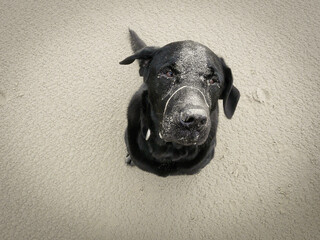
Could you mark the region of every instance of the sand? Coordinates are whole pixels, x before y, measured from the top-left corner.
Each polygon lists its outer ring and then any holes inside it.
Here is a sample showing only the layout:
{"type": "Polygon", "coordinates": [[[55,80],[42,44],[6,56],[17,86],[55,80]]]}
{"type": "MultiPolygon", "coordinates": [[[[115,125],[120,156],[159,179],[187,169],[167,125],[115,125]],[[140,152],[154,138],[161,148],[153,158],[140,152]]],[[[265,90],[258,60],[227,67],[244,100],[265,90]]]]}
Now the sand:
{"type": "Polygon", "coordinates": [[[219,240],[234,239],[320,239],[320,164],[319,57],[320,1],[179,1],[68,1],[13,1],[1,0],[0,6],[0,239],[42,239],[140,239],[215,239],[219,240]],[[126,151],[123,137],[126,124],[126,111],[130,98],[143,81],[139,76],[137,63],[126,66],[117,64],[131,54],[128,27],[136,31],[147,44],[161,46],[173,41],[189,39],[202,43],[224,58],[232,70],[235,86],[241,91],[241,100],[231,121],[224,117],[220,102],[220,117],[215,158],[199,175],[161,178],[125,164],[126,151]]]}

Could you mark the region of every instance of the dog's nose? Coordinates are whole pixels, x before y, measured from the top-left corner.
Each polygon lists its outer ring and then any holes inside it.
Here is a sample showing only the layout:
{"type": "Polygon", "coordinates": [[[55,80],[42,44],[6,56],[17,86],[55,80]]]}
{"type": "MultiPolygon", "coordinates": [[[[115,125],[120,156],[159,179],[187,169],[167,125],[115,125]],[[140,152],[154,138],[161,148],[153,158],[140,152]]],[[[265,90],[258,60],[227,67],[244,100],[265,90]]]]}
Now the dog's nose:
{"type": "Polygon", "coordinates": [[[182,111],[180,114],[180,121],[183,126],[191,128],[196,127],[200,127],[204,126],[207,122],[207,118],[208,119],[206,111],[203,109],[187,109],[189,110],[182,111]]]}

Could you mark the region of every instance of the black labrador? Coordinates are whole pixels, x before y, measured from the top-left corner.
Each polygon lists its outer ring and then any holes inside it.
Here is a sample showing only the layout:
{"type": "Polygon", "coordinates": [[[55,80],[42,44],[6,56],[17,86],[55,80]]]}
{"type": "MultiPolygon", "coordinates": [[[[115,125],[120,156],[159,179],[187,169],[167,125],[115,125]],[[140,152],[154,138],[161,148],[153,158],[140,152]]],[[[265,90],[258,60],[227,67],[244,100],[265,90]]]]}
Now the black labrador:
{"type": "Polygon", "coordinates": [[[127,65],[138,59],[140,68],[139,73],[145,81],[131,99],[127,112],[128,124],[125,135],[125,140],[128,152],[127,163],[136,165],[143,170],[162,176],[185,174],[196,174],[213,159],[216,142],[216,134],[218,122],[218,100],[223,98],[223,107],[226,117],[230,119],[234,114],[240,95],[238,89],[233,86],[233,79],[231,70],[225,63],[223,59],[219,57],[204,45],[193,41],[183,41],[173,42],[162,47],[149,47],[140,39],[134,31],[130,30],[131,47],[135,53],[119,63],[127,65]]]}

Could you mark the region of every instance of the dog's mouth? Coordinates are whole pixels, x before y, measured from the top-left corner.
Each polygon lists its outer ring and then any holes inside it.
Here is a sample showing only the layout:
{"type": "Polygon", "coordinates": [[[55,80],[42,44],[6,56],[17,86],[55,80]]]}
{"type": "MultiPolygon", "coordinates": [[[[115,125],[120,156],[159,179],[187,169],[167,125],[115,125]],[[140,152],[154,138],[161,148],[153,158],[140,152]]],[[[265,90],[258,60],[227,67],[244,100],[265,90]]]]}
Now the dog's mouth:
{"type": "Polygon", "coordinates": [[[192,131],[186,130],[182,132],[181,133],[182,137],[176,138],[169,137],[165,135],[165,138],[171,142],[173,142],[184,146],[197,145],[201,145],[206,139],[203,137],[201,137],[200,132],[196,131],[192,131]]]}
{"type": "Polygon", "coordinates": [[[170,142],[185,146],[197,145],[201,145],[206,141],[207,137],[208,134],[201,132],[197,131],[183,130],[179,130],[171,133],[164,133],[163,131],[159,133],[160,138],[166,142],[170,142]]]}

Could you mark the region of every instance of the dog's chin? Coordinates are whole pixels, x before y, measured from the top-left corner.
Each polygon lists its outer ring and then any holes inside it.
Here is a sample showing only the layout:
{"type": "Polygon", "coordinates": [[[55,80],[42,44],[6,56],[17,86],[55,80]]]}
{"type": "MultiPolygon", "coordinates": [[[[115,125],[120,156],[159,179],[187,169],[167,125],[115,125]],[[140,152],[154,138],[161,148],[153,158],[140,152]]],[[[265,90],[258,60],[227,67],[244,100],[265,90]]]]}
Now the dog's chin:
{"type": "Polygon", "coordinates": [[[174,134],[164,134],[162,137],[162,139],[166,142],[174,143],[175,144],[185,146],[189,146],[202,145],[207,140],[208,134],[204,133],[201,133],[197,131],[182,131],[184,132],[179,132],[173,135],[174,134]]]}

